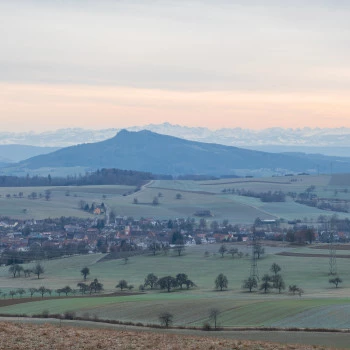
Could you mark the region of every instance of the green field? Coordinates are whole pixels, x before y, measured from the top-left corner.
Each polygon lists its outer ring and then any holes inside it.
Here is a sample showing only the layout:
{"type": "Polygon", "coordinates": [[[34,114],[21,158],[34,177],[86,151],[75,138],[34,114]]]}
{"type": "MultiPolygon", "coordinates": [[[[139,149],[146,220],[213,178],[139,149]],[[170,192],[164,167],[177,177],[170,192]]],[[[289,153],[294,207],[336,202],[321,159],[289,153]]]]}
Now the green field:
{"type": "MultiPolygon", "coordinates": [[[[260,199],[223,193],[223,189],[244,189],[256,192],[279,191],[301,193],[311,185],[315,185],[315,194],[322,198],[328,198],[350,200],[350,186],[330,184],[331,176],[323,176],[299,176],[294,178],[298,181],[291,182],[291,177],[277,177],[250,179],[226,179],[210,181],[168,180],[156,180],[151,182],[139,191],[134,193],[135,188],[130,186],[109,185],[103,186],[40,187],[22,188],[0,188],[0,215],[17,218],[36,219],[41,219],[49,217],[74,216],[84,218],[92,215],[79,209],[79,201],[83,200],[90,204],[94,202],[99,203],[103,202],[118,215],[139,217],[152,217],[160,219],[166,219],[182,217],[193,217],[197,210],[210,210],[212,216],[207,220],[222,220],[227,219],[232,223],[252,223],[258,216],[262,219],[281,218],[288,220],[306,217],[310,220],[315,220],[321,215],[331,215],[332,213],[293,202],[288,196],[285,203],[262,203],[260,199]],[[33,200],[28,198],[28,194],[35,192],[43,197],[33,200]],[[45,200],[44,195],[46,189],[50,189],[52,194],[50,200],[45,200]],[[159,197],[159,206],[152,205],[153,197],[159,197]],[[18,198],[18,192],[23,192],[23,198],[18,198]],[[181,194],[181,199],[176,199],[176,194],[181,194]],[[136,197],[138,204],[133,204],[136,197]]],[[[350,214],[339,213],[339,217],[346,217],[350,218],[350,214]]],[[[337,183],[334,179],[332,183],[337,183]]]]}
{"type": "MultiPolygon", "coordinates": [[[[188,247],[184,255],[180,257],[173,255],[165,256],[160,254],[156,256],[147,255],[132,257],[126,265],[121,260],[99,261],[103,254],[94,254],[60,259],[44,262],[46,272],[40,280],[33,278],[13,278],[8,275],[8,267],[0,267],[0,289],[7,292],[11,289],[45,286],[54,289],[69,285],[74,288],[81,279],[79,271],[83,266],[88,266],[92,272],[88,279],[98,278],[104,285],[106,293],[117,292],[115,286],[120,279],[125,279],[136,287],[135,291],[125,296],[70,298],[63,297],[59,299],[41,300],[37,297],[35,302],[24,303],[0,308],[0,314],[36,314],[46,310],[52,313],[62,313],[66,311],[76,311],[78,315],[87,315],[107,319],[147,323],[158,323],[158,314],[165,310],[173,312],[175,325],[202,326],[208,319],[209,309],[215,307],[221,310],[220,325],[225,327],[238,326],[333,328],[350,328],[350,301],[348,297],[350,289],[349,259],[337,259],[338,272],[344,282],[338,289],[328,283],[328,259],[316,257],[288,257],[275,254],[287,250],[302,253],[309,253],[315,251],[309,248],[265,247],[267,255],[258,261],[259,276],[269,272],[270,265],[275,262],[281,266],[286,285],[295,284],[303,288],[305,292],[301,297],[284,292],[279,294],[275,291],[265,294],[261,292],[248,292],[241,289],[242,281],[249,276],[251,262],[249,258],[233,259],[228,255],[223,258],[217,253],[219,245],[214,245],[188,247]],[[177,290],[170,293],[158,290],[135,295],[138,286],[143,283],[145,276],[151,272],[159,276],[185,272],[198,286],[190,290],[177,290]],[[214,289],[214,281],[219,272],[227,275],[229,282],[228,290],[220,292],[214,289]],[[211,253],[209,257],[204,256],[205,249],[211,253]]],[[[250,247],[242,245],[236,245],[243,252],[248,252],[250,247]]]]}

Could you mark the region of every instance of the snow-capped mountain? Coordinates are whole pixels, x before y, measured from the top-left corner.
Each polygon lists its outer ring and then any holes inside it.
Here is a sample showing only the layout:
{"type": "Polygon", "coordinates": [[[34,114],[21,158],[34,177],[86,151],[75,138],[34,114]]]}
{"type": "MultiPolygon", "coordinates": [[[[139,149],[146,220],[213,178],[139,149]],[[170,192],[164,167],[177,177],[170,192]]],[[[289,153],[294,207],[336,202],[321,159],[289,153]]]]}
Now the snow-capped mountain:
{"type": "MultiPolygon", "coordinates": [[[[292,152],[321,153],[331,155],[348,156],[350,148],[350,128],[306,128],[296,129],[270,128],[262,130],[258,130],[235,128],[228,128],[213,130],[203,127],[189,127],[164,123],[162,124],[152,124],[144,126],[134,126],[125,129],[132,131],[139,131],[144,129],[161,134],[178,137],[194,141],[206,142],[273,152],[292,152]]],[[[0,144],[16,144],[51,147],[64,147],[84,143],[92,143],[105,140],[115,136],[121,129],[114,128],[98,130],[92,130],[80,128],[71,128],[69,129],[61,129],[39,133],[34,132],[18,133],[0,132],[0,144]]]]}

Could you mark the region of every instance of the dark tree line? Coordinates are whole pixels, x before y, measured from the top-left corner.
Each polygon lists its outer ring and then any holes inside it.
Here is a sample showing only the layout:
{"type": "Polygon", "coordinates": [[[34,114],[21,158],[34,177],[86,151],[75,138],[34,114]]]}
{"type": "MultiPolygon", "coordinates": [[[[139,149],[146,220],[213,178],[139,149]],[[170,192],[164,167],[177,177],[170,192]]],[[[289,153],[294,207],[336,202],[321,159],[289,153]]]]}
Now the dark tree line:
{"type": "Polygon", "coordinates": [[[255,192],[251,190],[239,189],[233,189],[235,188],[229,189],[230,188],[226,189],[223,189],[222,192],[224,193],[228,193],[237,194],[237,195],[250,197],[259,198],[263,202],[285,202],[286,198],[286,194],[284,192],[280,191],[276,191],[272,192],[273,191],[263,192],[255,192]]]}
{"type": "Polygon", "coordinates": [[[24,177],[12,176],[0,176],[0,187],[25,187],[48,186],[72,186],[95,185],[101,185],[120,184],[134,186],[140,186],[156,177],[150,173],[145,172],[117,169],[113,168],[111,169],[102,169],[91,173],[87,173],[84,175],[61,177],[51,177],[51,175],[45,176],[32,176],[28,175],[24,177]]]}
{"type": "Polygon", "coordinates": [[[68,244],[62,247],[50,246],[41,246],[36,244],[31,246],[29,250],[27,251],[6,250],[1,254],[0,259],[0,264],[9,265],[17,264],[21,264],[29,262],[36,260],[40,260],[57,258],[62,256],[80,254],[87,254],[89,250],[88,246],[84,242],[80,242],[76,244],[68,244]]]}

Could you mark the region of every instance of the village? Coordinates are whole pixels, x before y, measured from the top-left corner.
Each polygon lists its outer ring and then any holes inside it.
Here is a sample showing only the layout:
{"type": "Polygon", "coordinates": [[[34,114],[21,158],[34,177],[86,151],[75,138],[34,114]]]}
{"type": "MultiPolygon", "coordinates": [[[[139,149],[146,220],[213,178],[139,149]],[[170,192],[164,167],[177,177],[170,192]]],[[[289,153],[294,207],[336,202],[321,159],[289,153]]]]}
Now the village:
{"type": "Polygon", "coordinates": [[[136,218],[115,215],[107,224],[104,215],[95,210],[94,216],[88,219],[82,219],[70,217],[63,217],[55,219],[33,220],[18,220],[7,218],[0,218],[0,248],[1,264],[23,263],[39,259],[48,259],[77,254],[102,253],[112,253],[117,257],[120,252],[131,252],[139,254],[150,251],[162,251],[166,253],[170,249],[180,245],[185,247],[190,245],[232,242],[246,242],[252,239],[253,235],[261,240],[280,241],[292,244],[311,244],[317,242],[329,242],[330,233],[334,242],[344,243],[349,241],[350,233],[346,228],[347,220],[338,220],[337,227],[341,227],[342,222],[345,230],[331,231],[329,222],[321,222],[322,218],[316,223],[304,223],[300,220],[285,223],[277,220],[260,220],[258,217],[252,225],[230,225],[227,219],[220,222],[214,220],[186,218],[163,220],[151,218],[136,218]]]}

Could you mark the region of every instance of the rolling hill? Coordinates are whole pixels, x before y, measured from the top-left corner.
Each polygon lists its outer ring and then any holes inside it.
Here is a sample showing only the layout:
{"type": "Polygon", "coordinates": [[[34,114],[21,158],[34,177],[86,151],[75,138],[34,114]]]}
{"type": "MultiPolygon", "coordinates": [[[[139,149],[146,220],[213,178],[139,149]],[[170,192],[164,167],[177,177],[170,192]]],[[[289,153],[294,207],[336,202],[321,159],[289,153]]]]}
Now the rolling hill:
{"type": "Polygon", "coordinates": [[[11,168],[15,170],[28,171],[43,168],[62,168],[85,167],[86,169],[109,168],[129,169],[162,174],[181,175],[185,174],[230,175],[260,175],[283,174],[290,172],[305,172],[314,173],[318,172],[329,173],[332,165],[333,172],[350,172],[350,158],[346,158],[299,154],[280,154],[263,152],[216,144],[191,141],[175,137],[159,134],[144,130],[137,132],[122,130],[113,138],[95,143],[82,144],[61,149],[51,153],[30,158],[11,168]]]}

